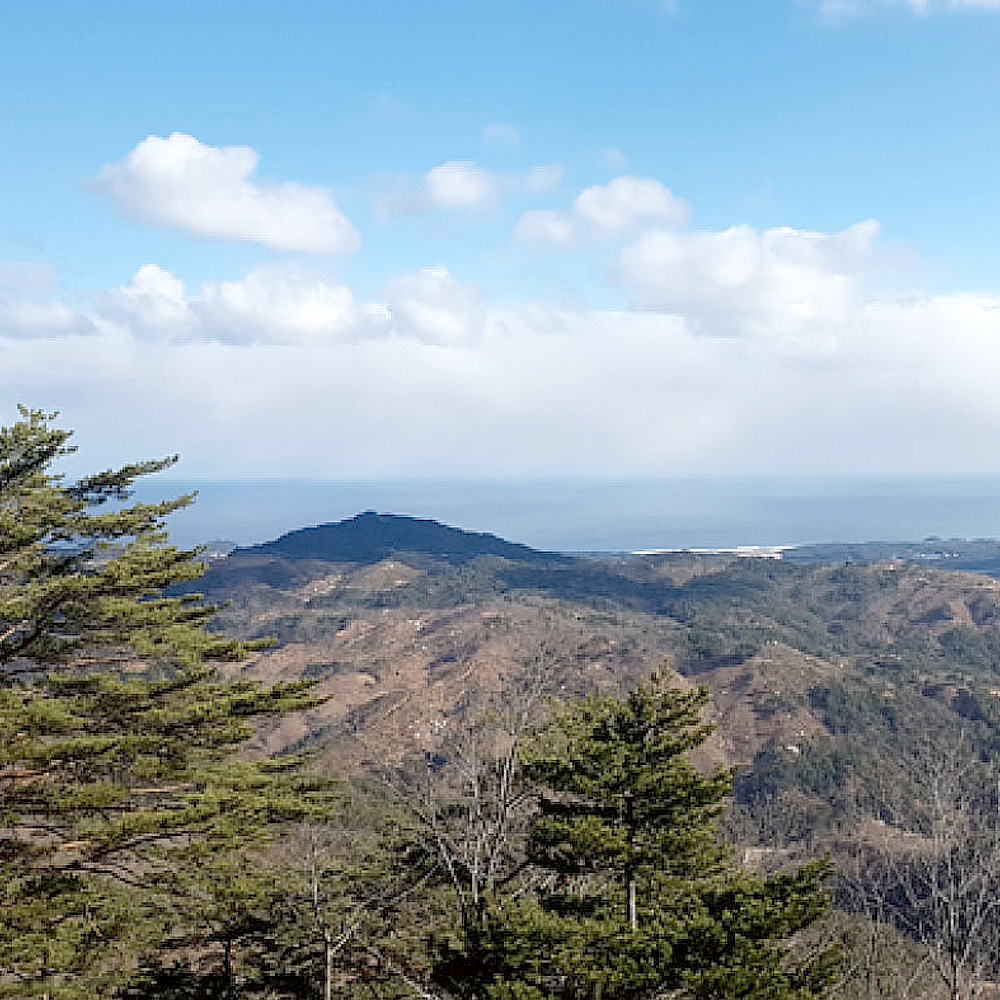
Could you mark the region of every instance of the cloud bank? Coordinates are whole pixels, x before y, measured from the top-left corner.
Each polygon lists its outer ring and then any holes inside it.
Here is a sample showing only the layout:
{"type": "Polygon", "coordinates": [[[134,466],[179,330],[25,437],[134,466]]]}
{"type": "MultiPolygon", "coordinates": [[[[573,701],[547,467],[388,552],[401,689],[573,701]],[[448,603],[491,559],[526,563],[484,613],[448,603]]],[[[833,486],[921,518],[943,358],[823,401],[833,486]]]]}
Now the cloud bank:
{"type": "Polygon", "coordinates": [[[62,410],[107,462],[180,449],[189,476],[421,477],[702,475],[706,474],[1000,472],[993,445],[1000,432],[1000,297],[879,291],[884,261],[874,221],[833,232],[737,227],[711,232],[655,226],[635,234],[619,254],[614,277],[632,304],[620,309],[563,308],[542,301],[499,306],[439,265],[394,276],[368,301],[329,276],[271,268],[190,289],[162,267],[146,264],[126,283],[78,309],[35,287],[21,296],[8,287],[0,314],[0,386],[5,398],[62,410]]]}
{"type": "MultiPolygon", "coordinates": [[[[584,188],[566,205],[525,212],[488,261],[509,267],[519,245],[546,252],[602,245],[604,309],[541,301],[496,300],[442,264],[402,267],[360,292],[326,263],[274,260],[238,277],[190,284],[157,262],[146,262],[117,286],[76,299],[61,295],[54,275],[41,266],[0,270],[0,398],[58,410],[105,450],[96,464],[112,464],[139,454],[182,451],[189,476],[412,477],[660,476],[718,474],[1000,472],[1000,457],[984,468],[1000,429],[1000,297],[968,294],[939,295],[902,285],[880,243],[879,223],[864,219],[837,231],[735,225],[715,231],[690,227],[691,207],[656,178],[623,174],[584,188]]],[[[183,134],[146,138],[94,182],[119,211],[202,238],[253,241],[274,249],[333,255],[356,247],[359,237],[323,189],[255,180],[258,157],[249,147],[211,147],[183,134]]],[[[471,159],[451,159],[419,175],[395,210],[449,213],[500,222],[508,198],[541,197],[562,184],[562,168],[544,164],[519,173],[497,173],[471,159]]]]}

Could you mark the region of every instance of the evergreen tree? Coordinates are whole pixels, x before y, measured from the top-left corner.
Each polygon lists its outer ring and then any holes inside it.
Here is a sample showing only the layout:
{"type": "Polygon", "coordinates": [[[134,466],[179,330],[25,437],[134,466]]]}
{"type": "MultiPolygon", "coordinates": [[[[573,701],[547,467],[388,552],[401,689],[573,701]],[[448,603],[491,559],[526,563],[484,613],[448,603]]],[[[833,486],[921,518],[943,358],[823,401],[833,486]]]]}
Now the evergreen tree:
{"type": "Polygon", "coordinates": [[[72,451],[69,432],[50,426],[54,415],[21,409],[21,419],[0,434],[0,996],[92,997],[106,994],[143,946],[153,947],[176,925],[190,920],[196,873],[223,863],[238,847],[265,838],[270,822],[304,814],[299,792],[314,786],[271,765],[233,761],[230,755],[249,734],[248,723],[261,715],[307,704],[310,696],[301,685],[262,690],[245,680],[223,681],[214,664],[240,657],[246,648],[205,629],[215,610],[196,595],[165,596],[162,589],[194,579],[204,570],[197,553],[168,545],[163,520],[193,497],[150,504],[128,502],[136,478],[168,467],[175,459],[134,464],[67,483],[51,466],[72,451]]]}
{"type": "Polygon", "coordinates": [[[655,680],[621,701],[595,696],[572,704],[539,734],[525,756],[524,774],[539,790],[539,809],[532,823],[528,849],[530,868],[519,892],[493,902],[492,944],[476,967],[451,965],[438,971],[442,985],[460,994],[533,1000],[537,998],[636,998],[662,996],[796,1000],[820,996],[829,981],[834,955],[825,954],[796,961],[786,942],[826,910],[822,865],[768,880],[734,869],[719,838],[715,821],[732,784],[729,772],[700,775],[686,756],[711,730],[699,718],[707,693],[671,690],[655,680]]]}

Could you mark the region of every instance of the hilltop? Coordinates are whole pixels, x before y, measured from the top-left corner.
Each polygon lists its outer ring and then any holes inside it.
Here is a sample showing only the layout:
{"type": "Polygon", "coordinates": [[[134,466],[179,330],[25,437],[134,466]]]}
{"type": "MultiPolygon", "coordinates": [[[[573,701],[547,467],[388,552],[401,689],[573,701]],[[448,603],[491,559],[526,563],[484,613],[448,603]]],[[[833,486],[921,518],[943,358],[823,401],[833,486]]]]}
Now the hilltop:
{"type": "Polygon", "coordinates": [[[506,541],[493,534],[467,531],[445,525],[433,520],[367,511],[346,520],[292,531],[273,541],[237,550],[235,555],[271,554],[293,559],[310,559],[337,562],[375,562],[400,552],[429,556],[460,565],[484,554],[531,563],[565,559],[553,553],[541,552],[524,545],[506,541]]]}

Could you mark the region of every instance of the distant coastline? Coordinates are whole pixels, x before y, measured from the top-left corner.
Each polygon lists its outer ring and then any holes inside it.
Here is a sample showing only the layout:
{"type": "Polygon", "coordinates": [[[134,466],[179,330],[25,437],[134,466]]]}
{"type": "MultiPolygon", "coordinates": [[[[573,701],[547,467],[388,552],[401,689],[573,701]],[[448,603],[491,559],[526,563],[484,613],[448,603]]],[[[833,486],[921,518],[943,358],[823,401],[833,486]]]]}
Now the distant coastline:
{"type": "Polygon", "coordinates": [[[673,553],[678,551],[696,554],[710,555],[729,554],[747,558],[763,558],[778,559],[782,558],[783,553],[797,547],[792,545],[740,545],[733,547],[707,548],[692,547],[680,550],[674,549],[658,549],[633,551],[629,554],[640,556],[649,556],[673,553]]]}
{"type": "Polygon", "coordinates": [[[935,537],[971,539],[1000,537],[1000,477],[966,478],[694,479],[615,481],[482,481],[353,483],[293,480],[245,481],[195,481],[161,477],[142,486],[141,499],[158,499],[197,489],[197,503],[170,518],[171,537],[180,545],[194,545],[221,538],[243,546],[271,540],[290,530],[340,520],[368,510],[430,518],[467,530],[487,531],[540,549],[567,552],[641,552],[689,550],[773,550],[813,544],[913,540],[935,537]]]}

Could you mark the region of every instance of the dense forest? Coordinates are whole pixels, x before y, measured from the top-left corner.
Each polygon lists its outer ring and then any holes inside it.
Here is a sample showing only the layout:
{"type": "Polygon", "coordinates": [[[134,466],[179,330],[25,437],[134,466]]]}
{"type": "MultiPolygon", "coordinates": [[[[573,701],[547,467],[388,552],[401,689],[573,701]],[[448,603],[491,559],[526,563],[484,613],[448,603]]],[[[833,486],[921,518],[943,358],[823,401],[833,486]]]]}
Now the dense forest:
{"type": "Polygon", "coordinates": [[[924,553],[821,553],[781,560],[698,554],[570,558],[409,518],[367,513],[210,561],[169,545],[168,516],[192,498],[151,505],[133,501],[134,481],[171,463],[146,462],[68,482],[58,472],[71,440],[45,413],[29,412],[0,433],[0,892],[0,997],[207,997],[642,998],[979,997],[1000,981],[997,863],[1000,859],[1000,583],[970,572],[941,571],[924,553]]]}

